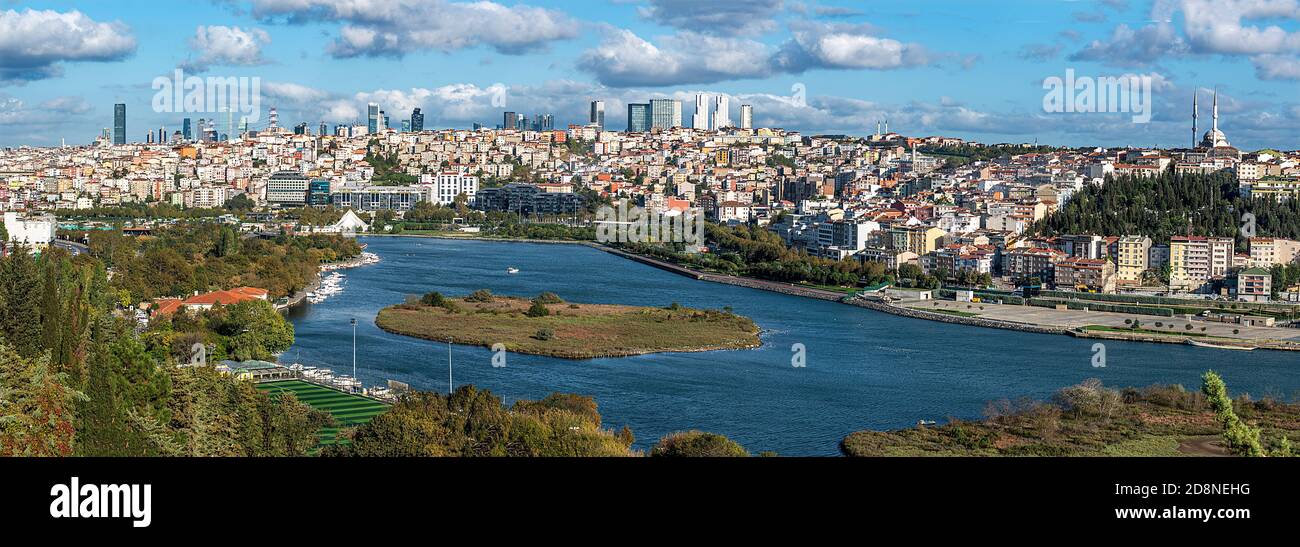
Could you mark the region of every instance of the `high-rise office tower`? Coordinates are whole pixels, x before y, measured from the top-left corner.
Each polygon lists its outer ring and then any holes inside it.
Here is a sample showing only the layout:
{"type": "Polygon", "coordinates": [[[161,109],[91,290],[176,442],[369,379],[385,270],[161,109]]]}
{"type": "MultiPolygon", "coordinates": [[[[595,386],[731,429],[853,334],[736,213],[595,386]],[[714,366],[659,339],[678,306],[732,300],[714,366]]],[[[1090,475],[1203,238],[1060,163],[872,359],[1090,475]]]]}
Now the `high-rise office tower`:
{"type": "Polygon", "coordinates": [[[411,131],[416,132],[420,132],[424,130],[424,116],[420,108],[414,108],[411,115],[410,121],[411,131]]]}
{"type": "Polygon", "coordinates": [[[627,131],[632,133],[649,131],[651,126],[650,111],[650,105],[643,103],[630,103],[628,106],[628,122],[627,131]]]}
{"type": "Polygon", "coordinates": [[[602,132],[605,127],[605,101],[592,101],[590,104],[590,124],[596,124],[602,132]]]}
{"type": "Polygon", "coordinates": [[[708,100],[708,96],[704,94],[697,94],[696,96],[692,127],[697,130],[709,130],[708,100]]]}
{"type": "Polygon", "coordinates": [[[126,104],[119,103],[114,106],[114,131],[113,144],[118,145],[122,145],[126,144],[126,104]]]}
{"type": "Polygon", "coordinates": [[[187,141],[192,140],[192,128],[191,123],[192,123],[190,118],[184,118],[183,121],[182,134],[182,138],[187,141]]]}
{"type": "Polygon", "coordinates": [[[673,128],[682,126],[682,105],[681,101],[670,99],[652,99],[650,104],[651,124],[651,128],[666,129],[673,128]]]}
{"type": "Polygon", "coordinates": [[[753,129],[753,106],[748,104],[742,104],[740,112],[740,129],[753,129]]]}
{"type": "Polygon", "coordinates": [[[373,135],[379,132],[380,114],[379,105],[376,103],[369,103],[367,108],[368,128],[368,133],[373,135]]]}
{"type": "Polygon", "coordinates": [[[505,112],[503,120],[502,129],[507,130],[513,130],[517,128],[519,116],[516,112],[505,112]]]}
{"type": "Polygon", "coordinates": [[[729,110],[729,97],[720,94],[716,97],[715,106],[713,114],[713,123],[712,130],[719,131],[732,127],[729,110]]]}
{"type": "Polygon", "coordinates": [[[318,135],[323,137],[329,135],[329,129],[328,124],[322,121],[319,127],[319,131],[318,135]]]}

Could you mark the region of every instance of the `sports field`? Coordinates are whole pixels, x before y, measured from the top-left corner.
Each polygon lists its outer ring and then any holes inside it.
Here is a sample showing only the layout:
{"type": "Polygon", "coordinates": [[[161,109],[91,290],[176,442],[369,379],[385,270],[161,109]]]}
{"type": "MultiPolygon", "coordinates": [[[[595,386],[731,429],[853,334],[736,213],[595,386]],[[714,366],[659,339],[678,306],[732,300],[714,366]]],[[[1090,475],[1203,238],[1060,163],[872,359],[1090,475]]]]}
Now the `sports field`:
{"type": "Polygon", "coordinates": [[[300,380],[260,383],[257,388],[275,396],[279,393],[290,392],[295,394],[301,402],[319,410],[330,413],[336,420],[338,427],[323,428],[318,434],[321,446],[331,445],[339,442],[336,437],[340,428],[357,426],[368,422],[375,416],[387,411],[388,405],[371,399],[346,393],[300,380]]]}

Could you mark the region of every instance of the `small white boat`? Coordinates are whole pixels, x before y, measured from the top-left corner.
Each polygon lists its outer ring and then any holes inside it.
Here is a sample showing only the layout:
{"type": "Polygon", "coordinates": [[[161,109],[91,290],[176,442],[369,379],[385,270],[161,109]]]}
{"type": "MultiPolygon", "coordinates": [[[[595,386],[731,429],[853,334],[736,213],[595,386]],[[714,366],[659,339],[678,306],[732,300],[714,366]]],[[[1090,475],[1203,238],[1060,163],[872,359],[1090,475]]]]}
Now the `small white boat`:
{"type": "Polygon", "coordinates": [[[521,272],[520,271],[520,270],[512,267],[507,269],[507,273],[510,275],[515,275],[521,272]]]}
{"type": "Polygon", "coordinates": [[[1186,343],[1193,346],[1204,348],[1229,350],[1244,351],[1253,351],[1256,347],[1246,346],[1240,346],[1221,344],[1216,344],[1188,339],[1186,343]]]}

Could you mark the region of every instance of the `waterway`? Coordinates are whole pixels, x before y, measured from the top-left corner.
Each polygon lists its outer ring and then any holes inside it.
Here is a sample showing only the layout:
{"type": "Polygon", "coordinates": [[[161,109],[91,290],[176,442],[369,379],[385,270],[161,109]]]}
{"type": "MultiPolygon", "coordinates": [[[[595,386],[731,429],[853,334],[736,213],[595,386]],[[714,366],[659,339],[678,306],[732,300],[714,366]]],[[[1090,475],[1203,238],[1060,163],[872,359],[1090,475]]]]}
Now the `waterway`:
{"type": "Polygon", "coordinates": [[[350,270],[344,292],[321,304],[301,306],[290,313],[298,339],[282,359],[352,373],[352,317],[357,319],[357,373],[365,385],[379,385],[392,378],[421,389],[445,392],[448,386],[448,346],[385,333],[373,324],[379,309],[432,290],[459,296],[485,287],[497,294],[531,296],[549,290],[572,302],[665,306],[675,302],[695,308],[730,308],[753,319],[764,330],[760,349],[575,361],[509,354],[503,367],[494,367],[488,348],[452,347],[454,385],[473,384],[496,393],[506,401],[541,398],[554,391],[594,396],[607,428],[631,427],[644,451],[666,433],[694,428],[725,434],[755,453],[768,450],[791,456],[838,454],[838,442],[852,430],[909,428],[919,420],[979,419],[987,401],[1026,396],[1046,399],[1058,388],[1095,377],[1114,387],[1177,383],[1197,390],[1201,373],[1210,368],[1222,373],[1232,392],[1289,399],[1300,393],[1300,355],[1287,351],[1232,352],[1186,346],[1105,341],[1105,368],[1094,367],[1094,340],[981,328],[910,319],[840,304],[689,279],[583,246],[412,238],[362,237],[382,263],[350,270]],[[796,367],[796,349],[803,349],[803,367],[796,367]]]}

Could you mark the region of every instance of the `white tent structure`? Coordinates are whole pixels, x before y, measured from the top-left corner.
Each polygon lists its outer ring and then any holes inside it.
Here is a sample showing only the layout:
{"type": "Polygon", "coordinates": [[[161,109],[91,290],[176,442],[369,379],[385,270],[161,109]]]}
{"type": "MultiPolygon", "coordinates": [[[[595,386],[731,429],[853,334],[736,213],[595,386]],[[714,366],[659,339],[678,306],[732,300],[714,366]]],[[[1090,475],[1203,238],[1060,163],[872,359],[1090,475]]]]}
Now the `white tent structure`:
{"type": "Polygon", "coordinates": [[[369,231],[370,225],[365,222],[349,209],[337,223],[319,230],[321,232],[328,233],[351,234],[369,231]]]}

